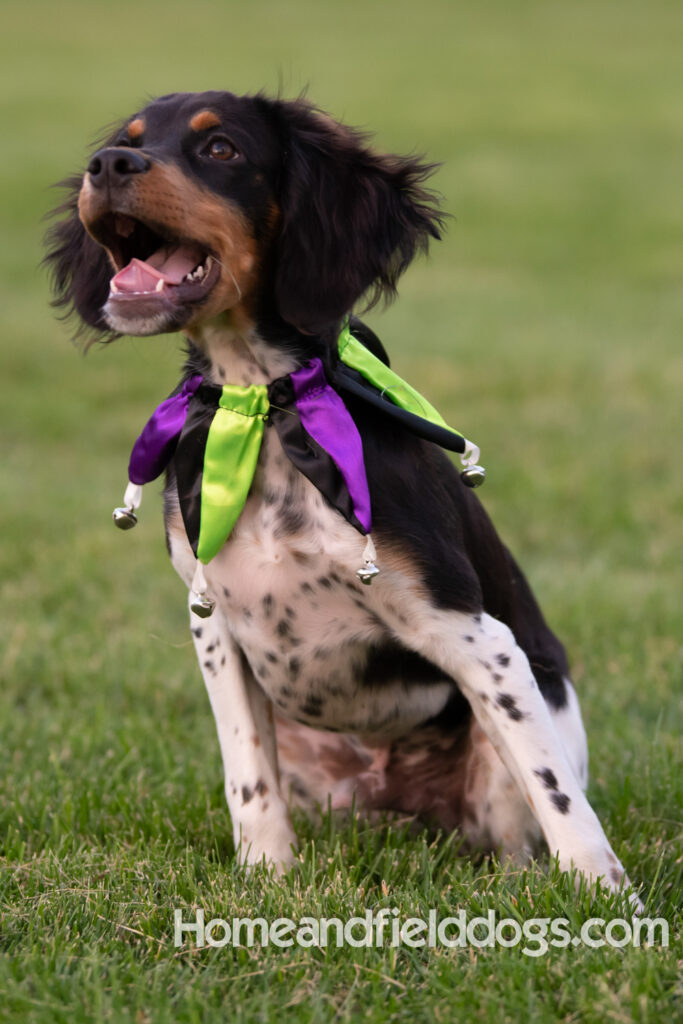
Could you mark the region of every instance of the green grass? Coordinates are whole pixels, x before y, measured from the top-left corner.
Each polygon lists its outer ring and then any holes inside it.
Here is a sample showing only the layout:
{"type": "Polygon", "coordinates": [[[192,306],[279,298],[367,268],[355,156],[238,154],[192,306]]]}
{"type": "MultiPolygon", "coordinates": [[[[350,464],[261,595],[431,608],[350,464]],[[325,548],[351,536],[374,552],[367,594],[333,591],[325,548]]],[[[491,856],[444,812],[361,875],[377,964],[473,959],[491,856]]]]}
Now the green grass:
{"type": "Polygon", "coordinates": [[[81,359],[50,315],[40,260],[41,215],[54,201],[46,186],[82,165],[88,142],[105,123],[135,110],[146,95],[185,88],[278,89],[291,96],[309,83],[311,97],[340,118],[376,129],[382,147],[421,150],[443,163],[435,181],[453,218],[447,239],[406,275],[398,305],[371,318],[402,372],[481,447],[489,475],[484,501],[522,564],[572,659],[592,750],[591,800],[632,877],[642,884],[649,915],[667,918],[674,934],[681,897],[681,521],[680,454],[683,310],[681,5],[673,0],[576,0],[373,2],[129,2],[3,4],[0,298],[2,303],[0,729],[0,1020],[121,1022],[299,1020],[653,1021],[676,1019],[676,949],[556,949],[534,960],[517,949],[174,949],[173,907],[231,916],[362,915],[366,907],[398,907],[402,917],[495,910],[503,917],[622,917],[618,899],[574,895],[571,883],[546,865],[525,873],[466,859],[453,839],[325,817],[317,827],[300,820],[301,862],[281,881],[235,870],[213,723],[186,631],[183,589],[166,562],[159,503],[147,497],[142,525],[130,536],[111,529],[110,510],[121,498],[129,447],[150,410],[176,381],[177,339],[129,340],[81,359]]]}

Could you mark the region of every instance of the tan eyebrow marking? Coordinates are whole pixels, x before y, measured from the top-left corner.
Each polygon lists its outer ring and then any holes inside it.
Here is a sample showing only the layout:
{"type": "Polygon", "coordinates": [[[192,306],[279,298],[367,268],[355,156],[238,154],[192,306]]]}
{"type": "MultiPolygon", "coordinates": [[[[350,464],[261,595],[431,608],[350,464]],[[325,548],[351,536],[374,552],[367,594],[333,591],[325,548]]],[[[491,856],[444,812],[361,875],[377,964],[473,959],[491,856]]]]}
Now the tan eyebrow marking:
{"type": "Polygon", "coordinates": [[[136,118],[128,125],[128,133],[131,139],[137,139],[144,133],[145,127],[145,120],[142,118],[136,118]]]}
{"type": "Polygon", "coordinates": [[[197,133],[220,125],[220,119],[215,113],[209,110],[203,110],[194,115],[190,122],[190,128],[197,133]]]}

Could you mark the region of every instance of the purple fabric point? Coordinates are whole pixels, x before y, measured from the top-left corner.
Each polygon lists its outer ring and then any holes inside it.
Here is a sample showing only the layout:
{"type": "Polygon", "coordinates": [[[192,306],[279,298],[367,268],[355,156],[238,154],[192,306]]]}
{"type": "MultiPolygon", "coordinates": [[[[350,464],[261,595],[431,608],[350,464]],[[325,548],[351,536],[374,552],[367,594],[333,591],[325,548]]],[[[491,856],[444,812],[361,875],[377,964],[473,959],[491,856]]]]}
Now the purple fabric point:
{"type": "Polygon", "coordinates": [[[186,381],[181,392],[166,399],[159,405],[143,429],[132,450],[129,465],[129,480],[135,484],[142,485],[155,479],[166,467],[172,456],[186,419],[190,400],[203,380],[202,375],[195,375],[186,381]]]}
{"type": "Polygon", "coordinates": [[[317,357],[290,375],[293,387],[295,402],[304,429],[330,456],[338,468],[350,494],[354,507],[354,514],[367,534],[371,531],[371,506],[361,438],[357,428],[341,397],[327,382],[321,360],[317,357]]]}

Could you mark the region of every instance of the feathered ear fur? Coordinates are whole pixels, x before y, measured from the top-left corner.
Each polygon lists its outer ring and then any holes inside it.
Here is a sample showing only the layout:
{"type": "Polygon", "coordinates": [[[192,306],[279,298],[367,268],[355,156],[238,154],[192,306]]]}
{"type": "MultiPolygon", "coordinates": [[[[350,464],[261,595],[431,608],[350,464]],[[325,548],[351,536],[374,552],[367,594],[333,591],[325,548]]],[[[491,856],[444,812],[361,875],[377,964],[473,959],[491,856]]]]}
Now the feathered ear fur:
{"type": "Polygon", "coordinates": [[[74,314],[82,321],[76,332],[77,337],[88,331],[106,341],[115,336],[103,320],[101,311],[109,292],[109,282],[112,272],[111,266],[105,252],[86,232],[78,216],[77,204],[82,178],[75,176],[61,183],[61,187],[68,189],[68,198],[49,216],[60,219],[46,232],[45,241],[47,250],[43,262],[49,269],[53,291],[53,306],[64,310],[64,319],[74,314]]]}
{"type": "Polygon", "coordinates": [[[303,101],[275,103],[285,143],[284,165],[279,198],[282,218],[275,268],[275,298],[282,317],[306,333],[319,333],[337,323],[368,292],[367,309],[381,298],[389,300],[395,296],[397,280],[416,254],[427,249],[430,238],[439,239],[443,220],[435,195],[424,188],[422,183],[437,167],[414,158],[377,154],[368,148],[366,135],[341,125],[303,101]]]}
{"type": "MultiPolygon", "coordinates": [[[[49,271],[53,293],[53,306],[63,310],[63,320],[76,315],[80,320],[74,337],[90,336],[88,341],[99,340],[108,341],[120,336],[109,328],[103,319],[101,311],[109,295],[109,282],[113,272],[106,252],[86,232],[78,216],[78,200],[83,178],[82,173],[63,180],[58,186],[66,192],[66,198],[47,218],[56,221],[47,231],[44,238],[46,251],[43,263],[49,271]]],[[[123,129],[121,124],[110,124],[93,143],[93,149],[114,144],[123,129]]]]}

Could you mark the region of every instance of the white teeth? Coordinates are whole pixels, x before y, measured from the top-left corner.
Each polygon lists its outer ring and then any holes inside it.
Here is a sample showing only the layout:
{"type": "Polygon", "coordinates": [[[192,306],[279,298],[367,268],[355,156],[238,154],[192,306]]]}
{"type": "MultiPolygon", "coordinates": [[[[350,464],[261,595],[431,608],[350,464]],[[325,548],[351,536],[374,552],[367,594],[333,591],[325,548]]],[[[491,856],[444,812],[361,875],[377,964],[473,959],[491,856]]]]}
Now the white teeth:
{"type": "Polygon", "coordinates": [[[155,291],[159,293],[163,291],[165,283],[163,279],[159,279],[156,286],[155,291]]]}
{"type": "Polygon", "coordinates": [[[205,277],[214,261],[212,257],[208,256],[204,262],[196,267],[184,277],[183,281],[189,283],[193,283],[201,281],[205,277]]]}

